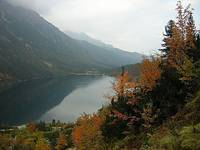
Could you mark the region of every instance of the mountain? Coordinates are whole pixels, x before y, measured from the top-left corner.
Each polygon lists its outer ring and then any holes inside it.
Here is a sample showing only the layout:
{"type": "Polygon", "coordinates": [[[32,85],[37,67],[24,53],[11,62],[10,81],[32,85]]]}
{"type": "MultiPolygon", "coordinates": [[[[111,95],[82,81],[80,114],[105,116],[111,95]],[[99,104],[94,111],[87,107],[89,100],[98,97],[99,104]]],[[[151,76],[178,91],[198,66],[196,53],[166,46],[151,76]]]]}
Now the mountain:
{"type": "Polygon", "coordinates": [[[101,71],[121,66],[122,65],[137,63],[142,60],[142,55],[135,53],[135,54],[119,50],[112,51],[102,46],[98,46],[90,43],[86,41],[76,40],[68,36],[43,18],[37,13],[31,10],[26,9],[18,6],[14,6],[3,0],[0,0],[0,75],[1,73],[0,80],[7,78],[18,79],[27,79],[40,78],[52,76],[57,76],[64,75],[72,73],[83,73],[89,71],[101,71]]]}
{"type": "Polygon", "coordinates": [[[89,43],[103,48],[108,50],[120,53],[123,52],[123,54],[127,55],[127,54],[132,56],[133,59],[137,61],[139,57],[140,58],[142,57],[140,56],[144,56],[139,53],[135,52],[130,52],[126,53],[126,52],[120,49],[116,48],[114,48],[111,44],[107,44],[99,40],[97,40],[91,37],[84,33],[80,33],[69,31],[65,31],[66,34],[70,37],[77,40],[84,41],[85,41],[89,43]]]}
{"type": "Polygon", "coordinates": [[[113,46],[109,44],[106,44],[100,41],[101,40],[97,40],[93,38],[92,38],[86,34],[84,33],[80,33],[69,31],[65,31],[66,34],[72,38],[78,40],[86,41],[97,46],[103,47],[106,48],[113,48],[113,46]]]}

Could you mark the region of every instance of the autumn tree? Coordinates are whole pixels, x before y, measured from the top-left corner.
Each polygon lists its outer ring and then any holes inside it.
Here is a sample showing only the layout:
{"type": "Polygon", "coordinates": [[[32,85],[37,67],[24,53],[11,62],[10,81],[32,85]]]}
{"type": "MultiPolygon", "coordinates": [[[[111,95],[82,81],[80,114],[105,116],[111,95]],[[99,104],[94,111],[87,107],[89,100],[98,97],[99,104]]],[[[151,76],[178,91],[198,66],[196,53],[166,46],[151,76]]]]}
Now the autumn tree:
{"type": "Polygon", "coordinates": [[[168,65],[170,65],[176,69],[179,73],[181,75],[180,80],[187,81],[184,83],[188,84],[188,81],[190,81],[192,77],[193,65],[194,60],[195,62],[196,48],[196,29],[193,17],[191,5],[189,5],[185,8],[184,9],[180,1],[178,1],[177,6],[177,21],[175,25],[174,23],[171,29],[171,33],[172,33],[170,37],[164,39],[166,47],[170,47],[169,52],[167,59],[169,63],[168,65]]]}
{"type": "MultiPolygon", "coordinates": [[[[139,80],[135,80],[123,69],[121,74],[116,79],[113,85],[114,94],[109,97],[110,105],[108,106],[109,112],[104,119],[102,126],[101,124],[102,135],[104,136],[104,140],[112,143],[114,139],[122,140],[133,135],[140,135],[141,131],[147,134],[154,124],[161,124],[168,118],[177,113],[177,111],[183,107],[187,98],[195,90],[191,90],[191,87],[195,87],[193,83],[194,73],[194,67],[196,71],[196,76],[199,76],[200,72],[200,62],[198,57],[199,55],[199,35],[196,30],[192,14],[192,10],[190,5],[184,9],[180,1],[177,2],[177,21],[170,20],[165,29],[163,48],[161,50],[161,58],[160,56],[149,58],[144,58],[140,66],[141,71],[139,80]],[[195,66],[199,66],[199,69],[195,66]]],[[[78,125],[74,130],[73,138],[75,145],[82,145],[87,142],[79,142],[83,140],[83,130],[82,125],[78,125]]],[[[88,128],[89,121],[81,123],[88,124],[84,128],[88,128]]],[[[87,116],[84,120],[89,120],[87,116]]]]}
{"type": "Polygon", "coordinates": [[[33,122],[29,122],[31,123],[28,123],[26,127],[27,129],[30,133],[34,133],[35,132],[37,127],[35,123],[33,122]]]}
{"type": "Polygon", "coordinates": [[[161,60],[160,56],[153,56],[150,58],[144,58],[144,59],[140,66],[140,78],[138,83],[140,90],[140,97],[142,100],[142,109],[141,113],[142,125],[146,133],[149,132],[157,116],[157,110],[158,109],[154,108],[154,104],[153,102],[154,100],[150,93],[151,93],[154,88],[158,86],[161,76],[161,67],[160,69],[161,60]]]}
{"type": "Polygon", "coordinates": [[[35,145],[34,139],[36,139],[32,136],[30,136],[30,133],[25,130],[23,131],[19,131],[21,132],[17,131],[15,132],[15,136],[12,140],[11,144],[14,150],[15,149],[26,150],[30,150],[34,149],[35,145]]]}
{"type": "Polygon", "coordinates": [[[57,140],[57,144],[55,148],[57,150],[65,150],[67,146],[67,143],[65,135],[62,133],[60,133],[58,139],[57,140]]]}
{"type": "Polygon", "coordinates": [[[50,146],[49,145],[45,139],[43,138],[41,138],[37,140],[37,142],[35,146],[35,150],[51,150],[50,146]]]}
{"type": "Polygon", "coordinates": [[[152,57],[151,60],[146,58],[143,61],[140,66],[140,71],[141,69],[139,84],[140,88],[144,91],[150,91],[156,86],[157,80],[159,80],[161,75],[161,71],[160,67],[161,59],[159,57],[155,58],[157,57],[152,57]]]}
{"type": "Polygon", "coordinates": [[[170,49],[167,59],[168,65],[169,65],[174,68],[179,72],[182,77],[179,79],[184,80],[190,80],[191,75],[192,71],[192,63],[190,59],[186,54],[186,49],[185,44],[183,40],[183,36],[180,31],[176,25],[174,25],[174,27],[172,29],[172,37],[167,40],[166,39],[166,44],[169,45],[170,49]]]}
{"type": "Polygon", "coordinates": [[[196,30],[192,14],[191,6],[189,5],[184,9],[181,3],[181,1],[178,1],[177,6],[177,22],[172,27],[172,35],[166,39],[165,40],[166,46],[170,47],[168,56],[167,57],[168,62],[171,67],[174,67],[180,74],[181,75],[180,80],[186,81],[191,80],[193,66],[192,62],[193,56],[193,51],[195,48],[195,42],[196,30]]]}
{"type": "Polygon", "coordinates": [[[90,115],[84,114],[78,119],[72,133],[73,142],[76,148],[80,150],[97,149],[104,149],[102,143],[103,145],[103,137],[102,137],[100,128],[102,123],[102,119],[96,114],[90,115]]]}
{"type": "Polygon", "coordinates": [[[161,62],[160,67],[161,71],[161,75],[157,85],[150,93],[149,97],[151,97],[153,101],[155,107],[160,110],[160,114],[158,118],[163,118],[159,120],[161,120],[176,113],[185,103],[185,99],[189,96],[195,91],[193,87],[196,87],[196,82],[194,76],[194,63],[196,58],[195,57],[197,54],[197,46],[196,42],[197,36],[195,25],[192,14],[192,9],[190,4],[185,8],[182,6],[181,1],[178,1],[177,6],[177,20],[175,21],[170,20],[165,29],[166,33],[164,35],[164,43],[162,44],[163,48],[161,50],[161,62]]]}
{"type": "Polygon", "coordinates": [[[102,127],[103,134],[107,141],[112,140],[113,136],[114,137],[118,139],[122,139],[124,137],[128,134],[130,135],[134,133],[135,134],[139,132],[142,123],[142,119],[141,115],[143,107],[143,102],[139,94],[141,90],[137,81],[133,79],[134,78],[130,76],[127,71],[122,70],[122,74],[117,77],[115,83],[114,81],[113,87],[114,95],[109,97],[109,98],[111,102],[110,107],[111,113],[106,119],[102,127]]]}
{"type": "Polygon", "coordinates": [[[127,71],[121,73],[121,75],[117,77],[116,81],[113,85],[113,90],[115,91],[115,95],[112,97],[111,98],[111,103],[113,110],[113,115],[122,121],[126,121],[129,123],[133,124],[139,121],[140,117],[140,113],[139,107],[140,101],[137,97],[137,85],[136,81],[133,80],[133,77],[131,78],[128,73],[127,71]]]}

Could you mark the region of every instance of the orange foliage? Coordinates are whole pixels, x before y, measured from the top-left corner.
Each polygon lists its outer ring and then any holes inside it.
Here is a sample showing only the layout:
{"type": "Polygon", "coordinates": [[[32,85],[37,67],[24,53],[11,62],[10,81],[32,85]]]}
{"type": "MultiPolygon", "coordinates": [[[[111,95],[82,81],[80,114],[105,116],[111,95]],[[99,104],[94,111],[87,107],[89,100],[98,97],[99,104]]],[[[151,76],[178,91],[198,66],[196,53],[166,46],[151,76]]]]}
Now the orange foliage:
{"type": "Polygon", "coordinates": [[[180,1],[178,1],[177,8],[178,15],[177,19],[178,19],[176,24],[172,27],[172,36],[165,40],[167,46],[170,47],[169,54],[167,59],[168,65],[178,70],[177,71],[183,76],[179,79],[184,80],[190,80],[190,77],[192,73],[192,61],[187,55],[188,51],[195,48],[195,37],[194,39],[195,31],[195,25],[193,21],[193,18],[191,10],[188,9],[190,9],[190,5],[185,9],[184,10],[180,1]]]}
{"type": "Polygon", "coordinates": [[[59,138],[57,140],[57,144],[55,148],[57,150],[61,150],[66,149],[64,148],[68,145],[67,144],[66,138],[64,134],[60,133],[59,138]]]}
{"type": "Polygon", "coordinates": [[[159,66],[161,62],[160,58],[152,58],[152,60],[146,59],[144,59],[141,65],[141,74],[139,82],[142,89],[142,90],[147,91],[152,90],[152,88],[156,85],[156,81],[160,78],[161,74],[161,70],[160,70],[159,66]]]}
{"type": "Polygon", "coordinates": [[[119,76],[117,78],[114,84],[113,85],[113,90],[115,91],[115,95],[111,97],[110,96],[112,107],[113,105],[112,114],[118,119],[112,122],[115,124],[115,121],[128,121],[130,125],[131,124],[135,124],[134,123],[139,121],[140,119],[136,116],[139,116],[140,111],[137,107],[137,105],[142,101],[138,98],[137,93],[139,89],[138,84],[138,83],[131,78],[130,77],[127,71],[125,72],[124,72],[119,76]],[[127,107],[132,108],[128,110],[130,112],[125,112],[127,107]],[[125,111],[124,111],[119,107],[125,107],[124,109],[125,111]]]}
{"type": "Polygon", "coordinates": [[[169,45],[170,49],[168,59],[167,59],[169,64],[173,67],[178,68],[183,65],[185,57],[185,43],[180,33],[180,31],[176,25],[174,25],[172,29],[172,37],[171,37],[167,39],[166,40],[166,44],[169,45]]]}
{"type": "Polygon", "coordinates": [[[27,124],[27,127],[26,127],[29,132],[32,133],[36,131],[36,124],[33,122],[31,122],[27,124]]]}
{"type": "Polygon", "coordinates": [[[177,69],[177,71],[183,76],[179,79],[184,80],[189,80],[192,70],[192,62],[186,54],[187,50],[187,47],[193,47],[193,45],[189,45],[187,44],[192,44],[191,40],[188,41],[186,46],[186,41],[181,37],[180,32],[177,26],[174,26],[172,30],[172,37],[166,40],[167,45],[169,45],[170,49],[169,54],[167,59],[168,65],[172,67],[177,69]]]}
{"type": "Polygon", "coordinates": [[[115,91],[115,95],[109,98],[112,101],[118,101],[118,98],[121,97],[127,98],[127,104],[134,105],[137,103],[138,103],[138,99],[137,99],[135,94],[134,92],[136,89],[137,85],[136,81],[135,81],[131,78],[130,77],[128,73],[128,71],[125,72],[121,74],[121,75],[117,77],[116,81],[113,85],[113,90],[115,91]]]}
{"type": "Polygon", "coordinates": [[[127,96],[127,94],[130,94],[129,89],[135,88],[136,86],[135,82],[132,81],[129,76],[128,72],[127,71],[125,72],[121,75],[117,77],[116,81],[113,85],[113,89],[115,92],[117,96],[127,96]]]}
{"type": "Polygon", "coordinates": [[[96,114],[90,115],[83,114],[77,121],[77,123],[74,129],[73,130],[72,134],[73,142],[77,149],[87,149],[92,147],[95,142],[97,142],[98,138],[102,137],[101,136],[100,127],[102,123],[102,119],[97,115],[96,114]]]}
{"type": "Polygon", "coordinates": [[[47,144],[44,138],[42,138],[38,140],[35,147],[35,150],[51,150],[50,146],[47,144]]]}

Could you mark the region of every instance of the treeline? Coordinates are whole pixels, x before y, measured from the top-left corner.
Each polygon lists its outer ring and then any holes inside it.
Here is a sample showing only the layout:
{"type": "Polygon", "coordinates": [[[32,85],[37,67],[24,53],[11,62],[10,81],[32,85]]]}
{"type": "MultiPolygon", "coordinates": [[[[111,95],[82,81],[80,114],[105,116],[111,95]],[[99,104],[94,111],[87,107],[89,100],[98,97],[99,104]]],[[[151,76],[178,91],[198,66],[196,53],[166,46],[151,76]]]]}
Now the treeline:
{"type": "Polygon", "coordinates": [[[8,127],[4,126],[0,131],[0,150],[53,150],[63,150],[68,148],[73,147],[72,139],[71,136],[74,125],[73,123],[62,123],[58,121],[53,120],[51,123],[39,122],[37,123],[31,122],[24,126],[18,127],[8,127]]]}

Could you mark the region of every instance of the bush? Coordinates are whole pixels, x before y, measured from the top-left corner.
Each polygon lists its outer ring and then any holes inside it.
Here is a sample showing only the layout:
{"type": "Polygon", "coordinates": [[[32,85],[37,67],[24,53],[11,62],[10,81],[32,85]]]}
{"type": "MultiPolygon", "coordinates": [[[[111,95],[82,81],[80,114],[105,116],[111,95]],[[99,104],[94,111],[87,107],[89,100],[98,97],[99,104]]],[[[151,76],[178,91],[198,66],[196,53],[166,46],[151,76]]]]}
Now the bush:
{"type": "Polygon", "coordinates": [[[92,115],[87,115],[85,114],[78,119],[76,124],[73,130],[72,134],[73,142],[76,148],[80,150],[96,149],[100,150],[105,148],[104,147],[103,137],[101,133],[100,127],[102,123],[102,119],[97,115],[96,114],[92,115]]]}

